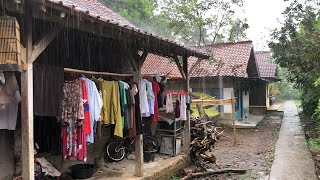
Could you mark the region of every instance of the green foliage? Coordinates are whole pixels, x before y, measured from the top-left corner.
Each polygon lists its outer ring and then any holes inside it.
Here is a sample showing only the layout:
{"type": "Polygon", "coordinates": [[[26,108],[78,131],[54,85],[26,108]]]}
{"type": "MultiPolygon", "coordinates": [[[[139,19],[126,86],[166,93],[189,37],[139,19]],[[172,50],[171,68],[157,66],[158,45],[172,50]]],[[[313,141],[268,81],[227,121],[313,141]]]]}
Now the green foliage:
{"type": "Polygon", "coordinates": [[[138,27],[150,32],[169,38],[171,38],[189,45],[203,45],[208,43],[224,41],[238,41],[244,39],[246,35],[245,31],[249,28],[246,19],[235,19],[235,10],[241,9],[244,0],[161,0],[98,0],[138,27]]]}
{"type": "Polygon", "coordinates": [[[317,138],[315,139],[310,138],[308,141],[308,143],[309,147],[312,152],[320,152],[320,139],[317,138]]]}
{"type": "Polygon", "coordinates": [[[317,108],[316,108],[314,113],[313,116],[317,121],[318,122],[320,122],[320,98],[318,102],[317,108]]]}
{"type": "Polygon", "coordinates": [[[243,0],[164,0],[161,4],[161,13],[167,15],[169,21],[168,26],[174,33],[175,37],[186,44],[197,45],[204,45],[210,43],[222,41],[234,41],[242,39],[246,37],[245,32],[248,27],[246,20],[236,19],[235,16],[235,11],[243,6],[243,0]]]}
{"type": "Polygon", "coordinates": [[[279,75],[278,75],[281,80],[281,81],[271,84],[271,86],[270,86],[272,90],[270,91],[272,95],[275,95],[277,101],[278,100],[280,101],[285,100],[294,100],[301,99],[301,91],[293,85],[295,84],[293,83],[288,81],[287,76],[288,72],[286,68],[279,68],[279,75]]]}
{"type": "Polygon", "coordinates": [[[315,0],[308,0],[305,4],[300,4],[298,0],[294,0],[286,9],[283,13],[285,17],[285,20],[280,29],[275,29],[271,35],[273,40],[269,45],[273,52],[273,56],[276,62],[282,67],[287,69],[288,71],[286,75],[288,81],[294,83],[296,87],[300,88],[302,91],[302,106],[305,113],[312,115],[317,106],[318,100],[320,97],[320,91],[315,88],[314,83],[320,75],[320,32],[319,23],[320,25],[319,9],[316,4],[320,3],[315,0]]]}

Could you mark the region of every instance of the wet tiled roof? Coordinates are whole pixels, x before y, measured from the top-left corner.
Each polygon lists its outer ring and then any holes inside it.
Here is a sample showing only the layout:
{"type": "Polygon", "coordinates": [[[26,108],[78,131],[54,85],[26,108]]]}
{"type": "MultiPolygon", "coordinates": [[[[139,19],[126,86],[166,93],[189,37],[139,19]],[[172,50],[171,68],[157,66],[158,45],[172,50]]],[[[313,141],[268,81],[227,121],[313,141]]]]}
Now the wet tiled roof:
{"type": "Polygon", "coordinates": [[[44,0],[44,2],[47,2],[52,3],[61,7],[67,8],[73,11],[82,13],[88,15],[88,16],[104,22],[109,23],[133,32],[141,34],[145,36],[151,37],[177,47],[181,47],[187,50],[188,51],[195,53],[195,55],[200,55],[209,56],[210,54],[202,50],[188,47],[180,43],[175,42],[167,38],[162,37],[151,33],[149,33],[139,28],[132,24],[124,18],[119,15],[101,3],[96,0],[44,0]]]}
{"type": "Polygon", "coordinates": [[[256,58],[258,66],[258,70],[259,70],[260,77],[264,78],[276,78],[277,65],[275,64],[270,63],[271,57],[271,52],[267,51],[257,51],[256,54],[256,58]]]}
{"type": "MultiPolygon", "coordinates": [[[[245,77],[248,64],[250,57],[252,51],[253,45],[251,41],[243,41],[245,42],[214,44],[215,45],[206,46],[205,49],[213,54],[212,58],[208,60],[202,60],[202,62],[197,64],[192,72],[191,77],[199,77],[222,76],[241,77],[245,77]]],[[[142,68],[142,74],[148,71],[148,75],[165,74],[170,78],[181,78],[180,72],[174,62],[167,58],[160,58],[160,56],[154,54],[147,57],[145,63],[142,68]],[[158,71],[153,64],[162,64],[160,63],[166,64],[166,68],[163,72],[161,68],[158,71]]],[[[194,66],[198,59],[194,57],[189,57],[188,62],[188,66],[189,70],[194,66]]]]}

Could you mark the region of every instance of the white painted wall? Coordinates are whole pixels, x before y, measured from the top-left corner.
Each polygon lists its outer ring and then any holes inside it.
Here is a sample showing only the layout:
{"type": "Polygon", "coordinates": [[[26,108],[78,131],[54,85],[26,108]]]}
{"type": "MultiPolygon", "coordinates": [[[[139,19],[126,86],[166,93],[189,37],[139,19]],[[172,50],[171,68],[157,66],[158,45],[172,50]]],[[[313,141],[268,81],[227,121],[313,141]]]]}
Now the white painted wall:
{"type": "Polygon", "coordinates": [[[249,114],[249,92],[247,92],[247,95],[244,91],[243,94],[243,106],[245,110],[245,115],[249,114]]]}
{"type": "Polygon", "coordinates": [[[270,99],[269,94],[270,96],[269,88],[269,84],[267,84],[266,87],[266,105],[267,109],[270,105],[269,101],[270,103],[270,99]]]}
{"type": "MultiPolygon", "coordinates": [[[[223,99],[230,99],[231,97],[231,92],[233,92],[233,88],[223,88],[223,99]]],[[[232,113],[232,106],[230,105],[224,105],[223,112],[226,113],[232,113]]]]}

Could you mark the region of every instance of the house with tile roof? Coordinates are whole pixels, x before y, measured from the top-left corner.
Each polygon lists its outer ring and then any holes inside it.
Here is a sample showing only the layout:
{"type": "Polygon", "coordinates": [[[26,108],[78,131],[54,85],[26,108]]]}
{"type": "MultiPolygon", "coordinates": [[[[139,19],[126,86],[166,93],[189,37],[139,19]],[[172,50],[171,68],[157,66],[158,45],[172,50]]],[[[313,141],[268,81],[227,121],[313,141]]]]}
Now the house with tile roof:
{"type": "MultiPolygon", "coordinates": [[[[50,133],[40,133],[45,132],[60,131],[60,127],[47,126],[47,128],[40,128],[34,120],[34,115],[46,117],[51,116],[55,122],[58,115],[47,115],[43,108],[52,102],[48,99],[38,104],[39,99],[50,97],[54,99],[59,99],[57,92],[63,93],[63,86],[55,87],[55,82],[63,83],[64,74],[78,77],[82,74],[104,76],[108,79],[129,79],[139,84],[141,75],[141,67],[147,55],[151,53],[166,57],[173,55],[182,59],[181,66],[186,68],[188,57],[193,56],[200,58],[206,58],[210,57],[203,50],[190,47],[145,31],[133,25],[128,21],[96,0],[11,0],[9,1],[1,1],[0,10],[0,54],[14,53],[16,58],[14,64],[0,55],[0,71],[20,71],[15,73],[18,77],[22,77],[21,81],[21,113],[20,126],[16,130],[21,133],[13,138],[13,133],[4,136],[0,135],[1,140],[5,139],[8,141],[0,144],[7,147],[0,155],[0,159],[5,159],[4,163],[0,163],[0,169],[7,169],[0,173],[0,179],[14,179],[13,152],[23,153],[16,155],[18,164],[23,164],[15,169],[16,174],[22,174],[22,179],[34,179],[34,142],[38,141],[36,134],[40,134],[46,143],[49,138],[50,133]],[[48,88],[52,91],[51,95],[43,96],[48,88]],[[8,38],[8,34],[15,34],[14,38],[8,38]],[[11,52],[13,43],[17,51],[11,52]],[[56,72],[47,71],[48,66],[56,72]],[[41,93],[36,93],[36,89],[40,89],[41,93]],[[21,144],[13,148],[12,144],[21,144]],[[42,72],[36,73],[36,69],[42,72]],[[62,77],[60,82],[58,76],[62,77]],[[15,139],[15,143],[10,141],[15,139]]],[[[146,175],[143,158],[143,135],[139,132],[136,136],[136,159],[127,165],[119,175],[124,179],[133,179],[137,176],[142,177],[146,175]]],[[[101,133],[101,141],[96,141],[97,146],[88,146],[88,156],[85,161],[93,164],[97,158],[103,159],[105,152],[105,143],[109,141],[111,137],[107,132],[111,132],[110,126],[106,126],[106,130],[101,133]]],[[[52,164],[56,167],[61,167],[60,172],[69,171],[68,167],[76,161],[59,161],[65,157],[52,156],[49,158],[58,159],[58,164],[52,164]]],[[[181,148],[186,154],[190,153],[189,146],[191,138],[182,138],[184,144],[181,148]]],[[[190,120],[188,117],[185,122],[185,129],[189,128],[190,120]]],[[[58,141],[49,143],[55,146],[62,143],[58,137],[58,141]]],[[[184,131],[184,137],[190,137],[189,131],[184,131]]],[[[136,121],[138,127],[141,117],[137,116],[136,121]]],[[[84,143],[78,147],[84,152],[84,143]]],[[[109,178],[108,172],[103,179],[109,178]]],[[[46,151],[40,144],[40,150],[46,151]]],[[[56,152],[61,152],[61,148],[56,152]]],[[[183,159],[188,157],[184,155],[183,159]]],[[[143,177],[152,179],[152,177],[143,177]]],[[[61,106],[60,102],[56,103],[61,106]]]]}
{"type": "MultiPolygon", "coordinates": [[[[244,118],[249,114],[250,88],[251,90],[253,84],[259,79],[259,72],[252,41],[243,41],[245,42],[227,43],[215,44],[201,47],[211,53],[212,57],[208,60],[203,60],[193,57],[189,57],[188,62],[188,69],[190,76],[190,86],[193,92],[202,92],[214,96],[218,99],[225,99],[230,98],[232,92],[236,98],[237,96],[236,111],[235,115],[237,120],[244,118]]],[[[167,90],[180,90],[183,86],[180,82],[182,78],[179,69],[174,61],[169,58],[164,59],[154,54],[149,54],[142,68],[142,74],[146,76],[157,75],[164,75],[169,79],[167,85],[167,90]]],[[[217,108],[220,112],[220,116],[222,120],[227,120],[231,119],[231,105],[225,105],[217,108]]]]}
{"type": "Polygon", "coordinates": [[[252,87],[250,95],[250,103],[249,101],[250,109],[250,113],[257,114],[265,114],[270,105],[270,100],[271,96],[270,91],[270,84],[280,80],[278,77],[278,70],[277,65],[272,62],[272,55],[270,51],[257,51],[255,55],[257,60],[258,68],[260,76],[259,81],[255,82],[255,86],[252,87]]]}

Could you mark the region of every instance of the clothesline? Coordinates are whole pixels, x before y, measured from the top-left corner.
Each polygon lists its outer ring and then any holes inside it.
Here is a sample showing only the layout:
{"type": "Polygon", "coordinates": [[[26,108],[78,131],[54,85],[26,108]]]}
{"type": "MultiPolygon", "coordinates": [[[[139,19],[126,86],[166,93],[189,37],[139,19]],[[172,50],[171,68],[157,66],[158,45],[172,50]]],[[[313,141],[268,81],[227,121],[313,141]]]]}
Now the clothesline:
{"type": "Polygon", "coordinates": [[[173,91],[171,92],[166,92],[167,96],[168,94],[173,95],[184,95],[189,94],[189,92],[183,91],[173,91]]]}
{"type": "Polygon", "coordinates": [[[66,72],[75,73],[87,74],[96,75],[103,75],[112,76],[127,77],[131,77],[134,75],[132,74],[123,74],[117,73],[103,72],[89,71],[76,69],[68,68],[64,68],[65,73],[66,72]]]}

